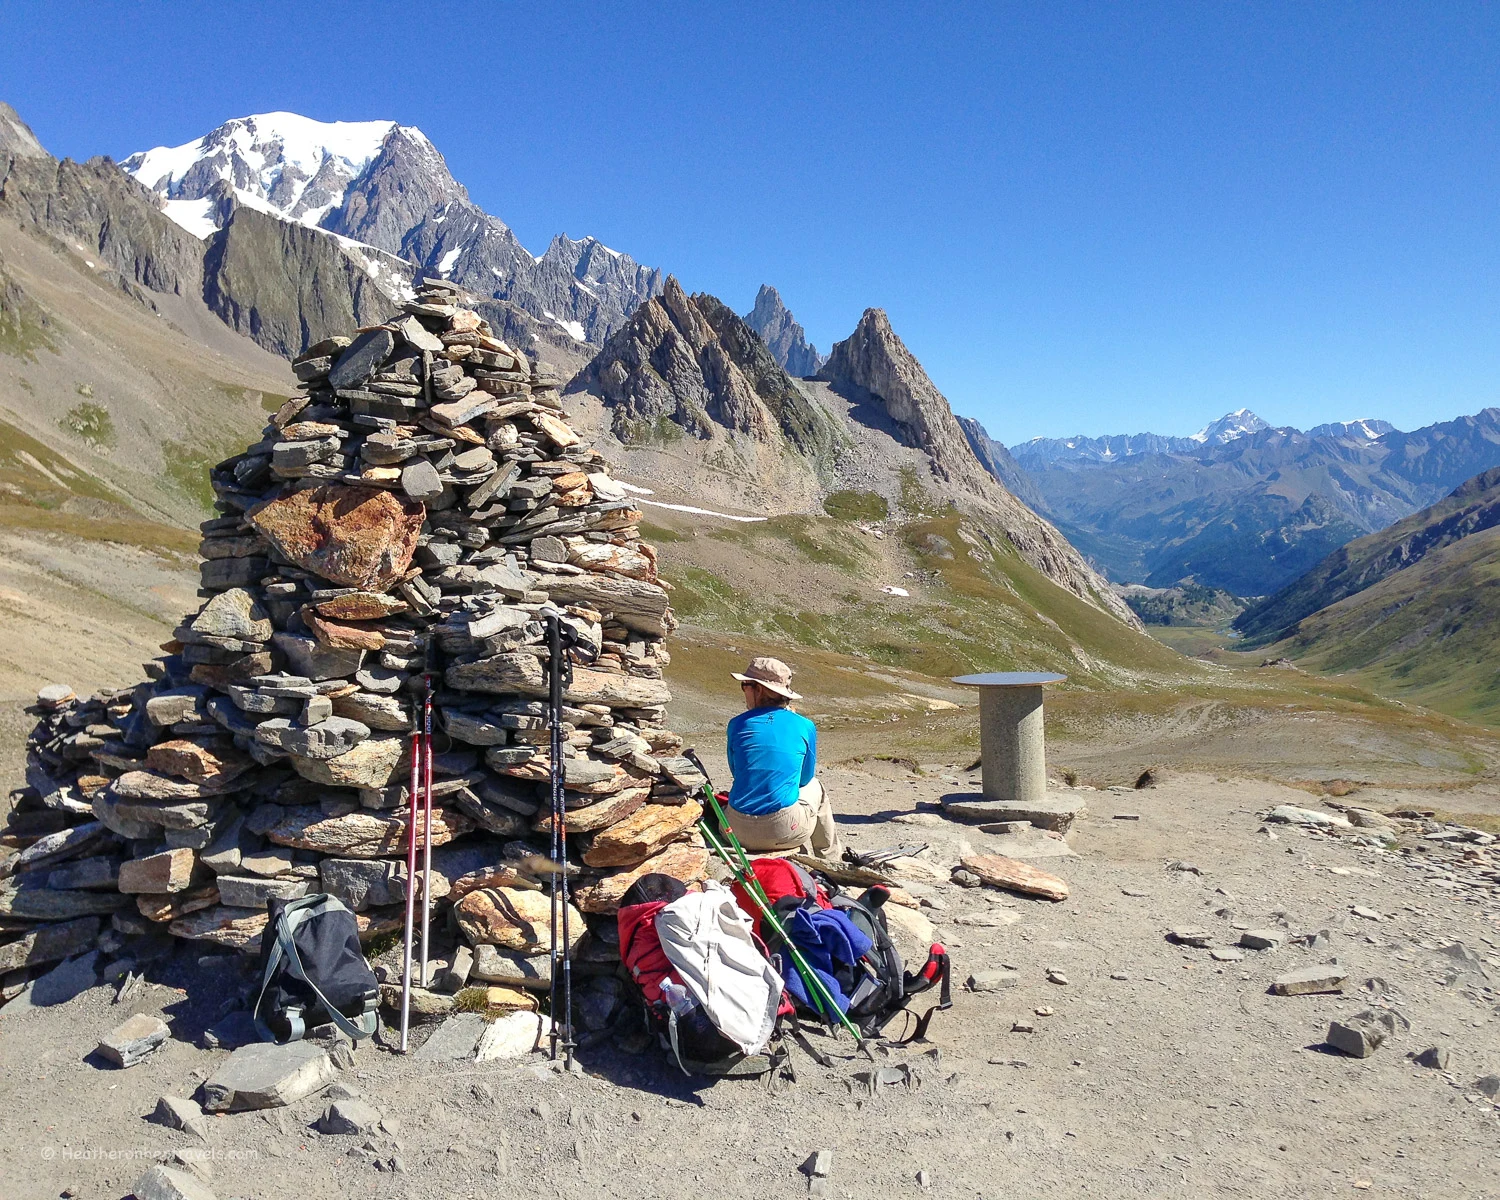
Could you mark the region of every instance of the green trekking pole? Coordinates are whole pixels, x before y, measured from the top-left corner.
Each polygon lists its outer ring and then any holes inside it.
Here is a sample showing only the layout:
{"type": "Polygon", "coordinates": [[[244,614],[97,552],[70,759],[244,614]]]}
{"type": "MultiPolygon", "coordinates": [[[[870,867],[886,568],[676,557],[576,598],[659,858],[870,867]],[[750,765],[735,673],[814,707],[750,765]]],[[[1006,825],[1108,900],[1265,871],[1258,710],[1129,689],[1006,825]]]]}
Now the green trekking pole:
{"type": "Polygon", "coordinates": [[[838,1006],[822,981],[787,934],[768,897],[751,867],[748,857],[733,831],[708,779],[707,771],[695,753],[689,749],[686,755],[704,775],[704,798],[738,857],[738,864],[731,857],[725,845],[706,823],[702,830],[711,847],[725,863],[744,888],[773,930],[785,945],[810,997],[825,1017],[831,1012],[854,1038],[857,1044],[863,1045],[863,1035],[838,1006]]]}
{"type": "Polygon", "coordinates": [[[826,1017],[831,1012],[851,1034],[859,1045],[864,1041],[859,1030],[838,1007],[823,982],[788,935],[754,875],[736,866],[723,843],[715,836],[711,828],[705,825],[703,832],[711,847],[729,867],[761,913],[762,917],[785,945],[795,967],[816,1007],[826,1017]]]}

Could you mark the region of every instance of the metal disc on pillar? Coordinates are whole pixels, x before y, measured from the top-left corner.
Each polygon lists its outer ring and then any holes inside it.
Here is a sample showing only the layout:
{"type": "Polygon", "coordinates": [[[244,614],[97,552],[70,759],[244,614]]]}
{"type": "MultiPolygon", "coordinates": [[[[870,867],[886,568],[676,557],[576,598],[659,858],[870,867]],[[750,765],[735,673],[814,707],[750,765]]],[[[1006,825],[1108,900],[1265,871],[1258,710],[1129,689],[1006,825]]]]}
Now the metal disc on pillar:
{"type": "Polygon", "coordinates": [[[1043,713],[1043,686],[1067,680],[1065,675],[1040,672],[997,672],[954,677],[953,683],[980,689],[980,715],[982,794],[988,799],[1033,804],[1046,799],[1046,770],[1043,713]]]}

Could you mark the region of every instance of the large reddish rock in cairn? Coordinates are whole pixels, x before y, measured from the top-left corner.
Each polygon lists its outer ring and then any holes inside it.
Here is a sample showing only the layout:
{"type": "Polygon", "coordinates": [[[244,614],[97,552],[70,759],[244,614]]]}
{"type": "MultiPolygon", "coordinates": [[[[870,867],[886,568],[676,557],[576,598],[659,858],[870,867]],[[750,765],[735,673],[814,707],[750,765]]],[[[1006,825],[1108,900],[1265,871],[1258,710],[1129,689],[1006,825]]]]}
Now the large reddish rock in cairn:
{"type": "Polygon", "coordinates": [[[315,345],[293,363],[300,391],[274,415],[261,440],[211,471],[217,514],[202,525],[202,604],[146,667],[147,682],[82,699],[58,684],[39,693],[26,770],[0,848],[0,1000],[59,957],[96,942],[108,957],[131,957],[135,941],[159,930],[254,953],[266,926],[266,903],[326,889],[347,900],[366,936],[400,928],[404,909],[410,729],[431,678],[436,732],[433,910],[457,906],[456,925],[497,980],[545,988],[551,814],[544,603],[558,606],[581,645],[561,715],[577,969],[614,970],[613,913],[630,882],[655,869],[695,882],[708,870],[693,796],[703,781],[664,722],[666,637],[676,626],[652,548],[640,540],[640,515],[598,454],[568,424],[553,370],[500,341],[448,283],[430,280],[390,323],[315,345]]]}

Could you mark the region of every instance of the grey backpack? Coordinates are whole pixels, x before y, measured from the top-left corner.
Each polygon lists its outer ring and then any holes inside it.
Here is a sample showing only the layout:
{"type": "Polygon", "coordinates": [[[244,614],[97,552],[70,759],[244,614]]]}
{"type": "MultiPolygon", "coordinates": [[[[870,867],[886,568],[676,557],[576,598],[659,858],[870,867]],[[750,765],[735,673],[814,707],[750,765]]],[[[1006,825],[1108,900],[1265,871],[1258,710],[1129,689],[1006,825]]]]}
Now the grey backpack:
{"type": "Polygon", "coordinates": [[[252,1013],[262,1040],[282,1042],[302,1040],[307,1030],[330,1022],[354,1040],[371,1036],[376,1030],[379,986],[361,951],[354,914],[332,895],[316,894],[294,899],[269,901],[269,923],[261,938],[262,985],[252,1013]]]}

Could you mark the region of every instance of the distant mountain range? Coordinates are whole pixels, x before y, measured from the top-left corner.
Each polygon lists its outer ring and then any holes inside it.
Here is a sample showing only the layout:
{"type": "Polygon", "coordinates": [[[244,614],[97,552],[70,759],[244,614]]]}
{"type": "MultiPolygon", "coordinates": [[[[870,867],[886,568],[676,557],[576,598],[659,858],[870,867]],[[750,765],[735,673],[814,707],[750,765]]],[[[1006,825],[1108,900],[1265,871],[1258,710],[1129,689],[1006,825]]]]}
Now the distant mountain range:
{"type": "Polygon", "coordinates": [[[1240,614],[1235,623],[1255,646],[1275,642],[1267,653],[1288,655],[1308,669],[1352,676],[1375,689],[1469,719],[1500,724],[1500,672],[1493,650],[1500,636],[1500,471],[1497,467],[1468,480],[1436,504],[1377,533],[1349,542],[1278,594],[1240,614]]]}
{"type": "Polygon", "coordinates": [[[481,296],[506,301],[580,342],[601,344],[641,302],[660,291],[663,275],[590,237],[576,240],[558,234],[540,257],[528,252],[504,222],[480,209],[451,174],[442,155],[420,130],[393,122],[318,122],[292,113],[278,112],[231,119],[192,143],[134,153],[120,163],[124,170],[163,198],[166,215],[204,240],[223,227],[236,207],[247,207],[336,236],[347,251],[371,247],[410,265],[406,279],[395,283],[393,295],[400,295],[412,272],[441,276],[481,296]]]}
{"type": "MultiPolygon", "coordinates": [[[[1010,448],[1014,468],[991,460],[991,472],[1054,521],[1092,562],[1116,581],[1168,588],[1186,580],[1245,596],[1266,596],[1284,587],[1346,542],[1387,526],[1433,503],[1466,479],[1500,462],[1500,409],[1492,409],[1405,433],[1378,419],[1335,423],[1306,431],[1270,426],[1248,409],[1230,413],[1189,438],[1146,434],[1035,440],[1010,448]],[[1018,470],[1031,482],[1030,491],[1015,475],[1018,470]]],[[[976,426],[970,441],[984,437],[976,426]]]]}
{"type": "MultiPolygon", "coordinates": [[[[505,224],[476,208],[421,131],[390,122],[325,124],[282,113],[235,119],[188,145],[79,164],[52,158],[12,110],[0,106],[0,403],[39,443],[22,462],[56,460],[42,480],[106,478],[124,509],[195,520],[205,465],[249,442],[291,383],[284,361],[325,336],[386,321],[420,275],[452,279],[500,336],[562,369],[576,413],[638,477],[712,503],[728,496],[750,510],[807,522],[835,495],[875,520],[947,522],[927,540],[942,570],[959,555],[995,573],[997,604],[1025,609],[1014,629],[1016,661],[1029,661],[1048,639],[1087,672],[1102,646],[1120,663],[1141,660],[1139,621],[1060,533],[991,478],[941,394],[877,308],[824,360],[769,286],[744,318],[708,294],[689,296],[674,282],[594,240],[557,239],[539,258],[526,253],[505,224]],[[67,465],[70,454],[98,458],[85,469],[67,465]]],[[[975,632],[986,662],[1011,652],[1005,639],[975,632]]]]}
{"type": "MultiPolygon", "coordinates": [[[[1115,435],[1093,438],[1081,435],[1064,439],[1037,438],[1013,448],[1012,454],[1031,463],[1084,462],[1113,463],[1122,458],[1145,454],[1171,454],[1196,455],[1273,428],[1249,409],[1241,408],[1212,422],[1196,434],[1186,437],[1153,434],[1115,435]]],[[[1323,436],[1372,440],[1395,429],[1389,422],[1368,419],[1324,424],[1304,432],[1310,439],[1323,436]]],[[[1301,432],[1285,426],[1289,432],[1301,432]]]]}

